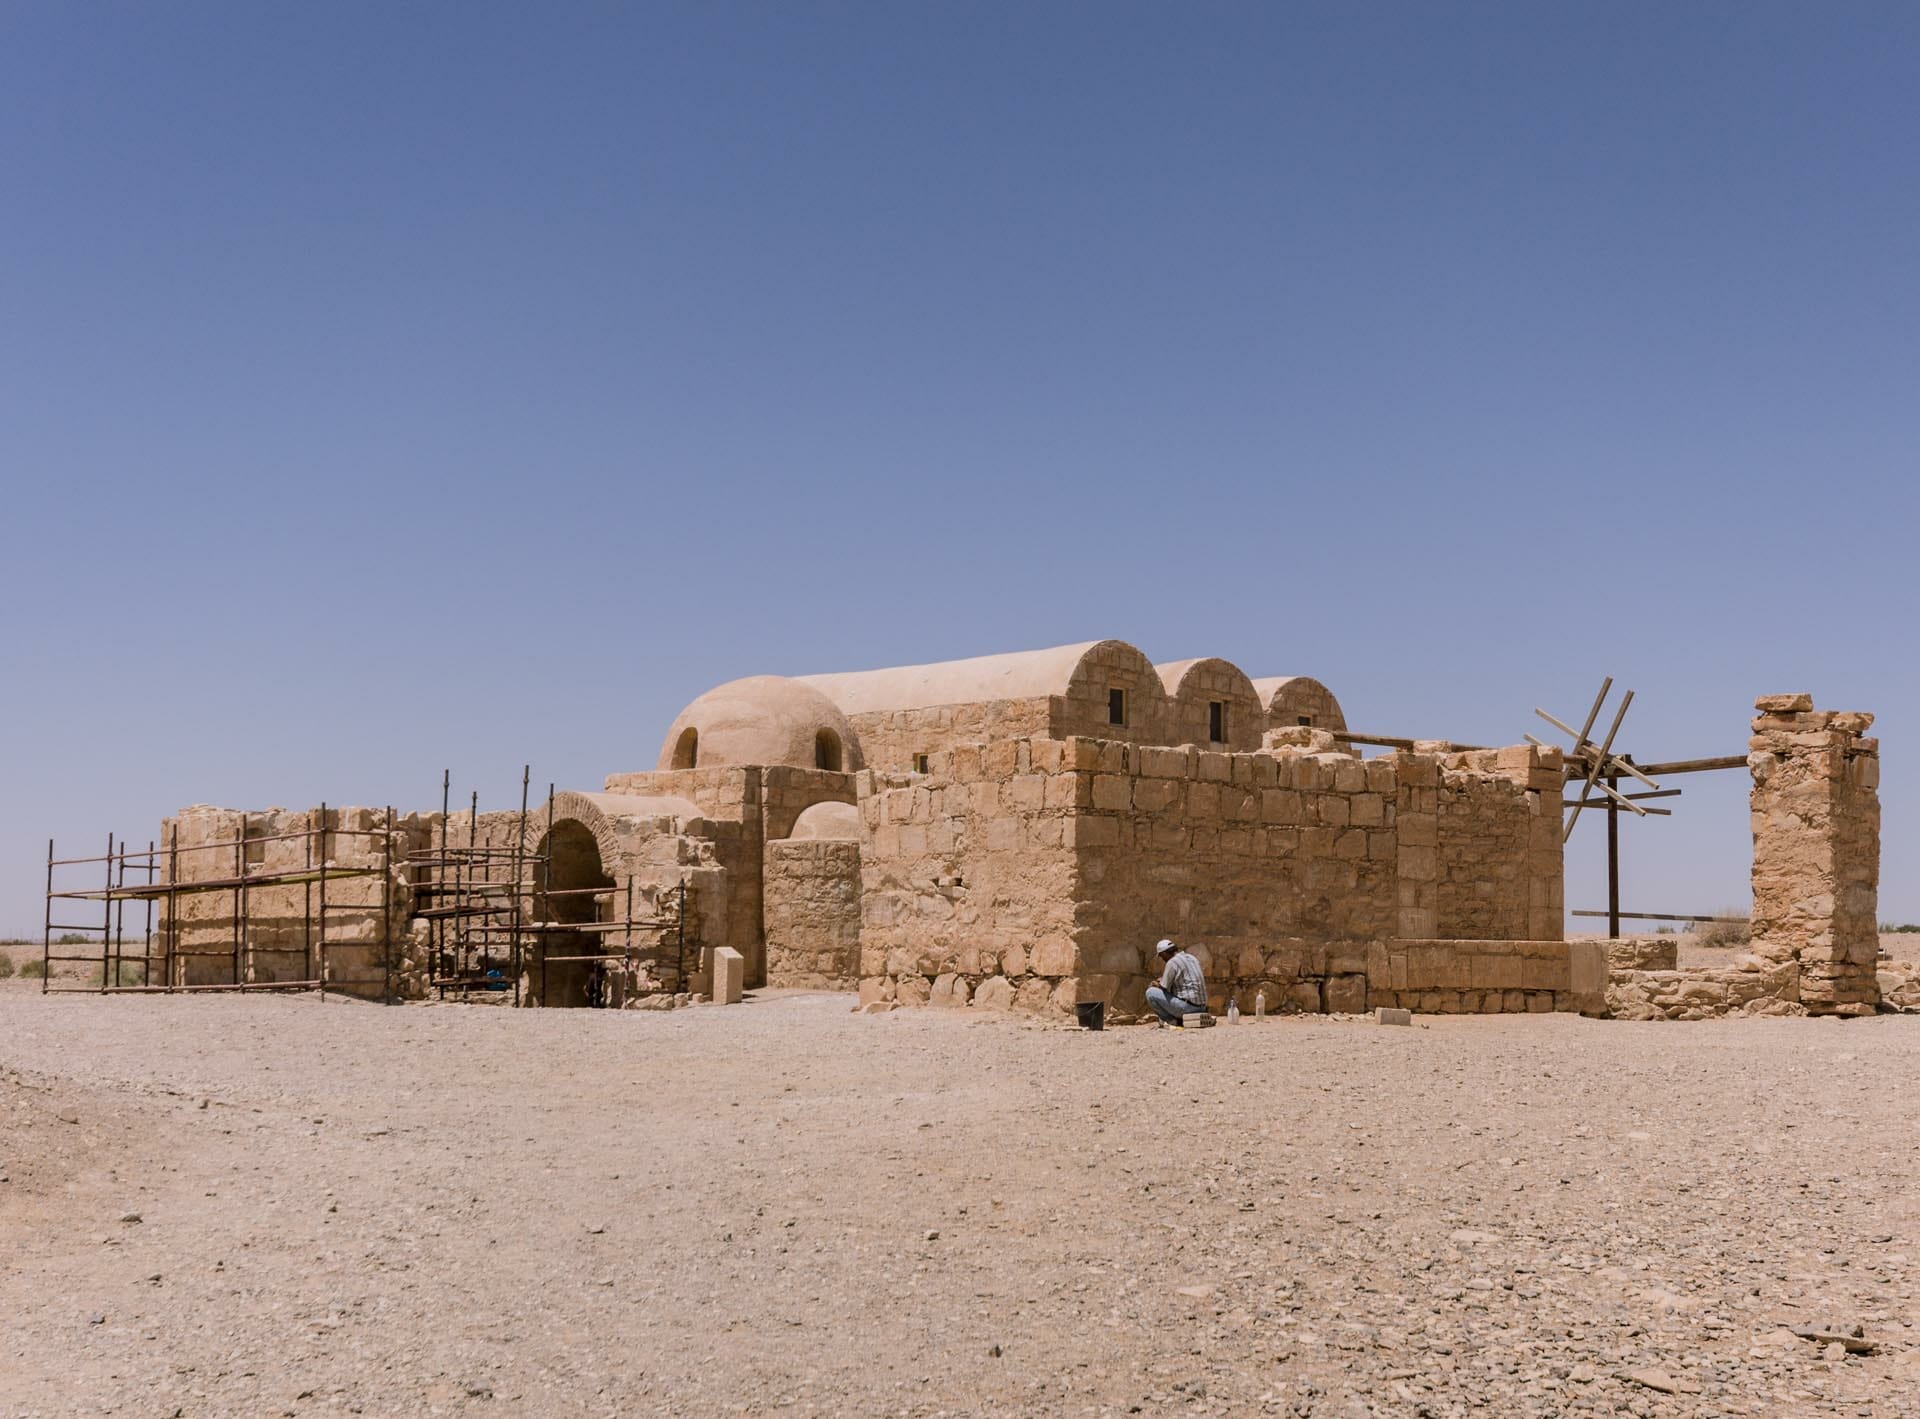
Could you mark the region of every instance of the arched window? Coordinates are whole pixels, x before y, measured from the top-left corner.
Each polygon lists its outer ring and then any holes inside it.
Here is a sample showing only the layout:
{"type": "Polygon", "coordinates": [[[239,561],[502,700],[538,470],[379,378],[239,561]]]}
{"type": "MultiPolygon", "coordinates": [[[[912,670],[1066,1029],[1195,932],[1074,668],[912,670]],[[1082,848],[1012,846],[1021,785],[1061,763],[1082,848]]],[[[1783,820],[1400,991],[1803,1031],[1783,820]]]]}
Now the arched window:
{"type": "Polygon", "coordinates": [[[842,750],[840,741],[836,733],[829,729],[820,729],[815,736],[815,759],[816,767],[823,770],[840,771],[842,767],[842,750]]]}
{"type": "Polygon", "coordinates": [[[690,725],[681,734],[675,744],[672,763],[673,769],[691,769],[697,766],[698,738],[697,730],[690,725]]]}

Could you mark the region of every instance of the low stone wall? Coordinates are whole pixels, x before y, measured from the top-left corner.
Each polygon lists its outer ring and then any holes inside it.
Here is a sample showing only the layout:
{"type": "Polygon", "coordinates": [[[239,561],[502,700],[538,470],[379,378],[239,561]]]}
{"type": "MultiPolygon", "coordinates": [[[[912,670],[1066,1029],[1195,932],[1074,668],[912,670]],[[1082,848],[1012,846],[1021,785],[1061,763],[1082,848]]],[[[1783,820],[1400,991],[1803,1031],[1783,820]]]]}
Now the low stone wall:
{"type": "Polygon", "coordinates": [[[859,983],[861,846],[854,840],[788,840],[769,843],[766,857],[765,906],[768,985],[772,987],[851,990],[859,983]]]}
{"type": "Polygon", "coordinates": [[[1785,1015],[1809,1013],[1799,999],[1799,967],[1793,962],[1775,962],[1749,956],[1737,967],[1651,970],[1614,970],[1607,991],[1607,1013],[1614,1018],[1630,1020],[1696,1020],[1728,1015],[1785,1015]]]}
{"type": "Polygon", "coordinates": [[[1605,941],[1610,969],[1616,971],[1672,971],[1678,969],[1679,936],[1675,935],[1664,936],[1612,938],[1605,941]]]}
{"type": "Polygon", "coordinates": [[[1594,981],[1576,990],[1573,946],[1563,941],[1434,940],[1430,941],[1396,941],[1371,949],[1366,1008],[1399,1007],[1422,1013],[1544,1013],[1563,1010],[1596,1013],[1603,1005],[1594,981]]]}

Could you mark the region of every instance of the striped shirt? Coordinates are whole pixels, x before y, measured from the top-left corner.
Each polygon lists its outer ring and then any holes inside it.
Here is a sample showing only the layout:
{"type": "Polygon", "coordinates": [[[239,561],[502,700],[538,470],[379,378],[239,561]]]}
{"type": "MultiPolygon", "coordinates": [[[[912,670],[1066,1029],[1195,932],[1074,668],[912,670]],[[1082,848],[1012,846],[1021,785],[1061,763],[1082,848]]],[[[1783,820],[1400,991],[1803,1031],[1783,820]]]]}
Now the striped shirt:
{"type": "Polygon", "coordinates": [[[1201,966],[1195,957],[1182,949],[1168,959],[1159,985],[1170,996],[1204,1008],[1208,1002],[1201,966]]]}

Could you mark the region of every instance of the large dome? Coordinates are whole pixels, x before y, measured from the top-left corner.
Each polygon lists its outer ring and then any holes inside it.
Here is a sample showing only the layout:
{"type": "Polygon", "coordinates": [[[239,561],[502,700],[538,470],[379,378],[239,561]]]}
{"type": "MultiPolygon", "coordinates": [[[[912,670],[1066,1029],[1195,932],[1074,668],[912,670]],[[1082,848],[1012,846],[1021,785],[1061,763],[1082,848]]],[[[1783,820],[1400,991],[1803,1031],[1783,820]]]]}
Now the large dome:
{"type": "Polygon", "coordinates": [[[685,707],[668,732],[656,766],[661,770],[752,765],[773,765],[853,771],[863,767],[858,739],[846,716],[819,690],[782,676],[755,676],[729,682],[707,692],[685,707]]]}

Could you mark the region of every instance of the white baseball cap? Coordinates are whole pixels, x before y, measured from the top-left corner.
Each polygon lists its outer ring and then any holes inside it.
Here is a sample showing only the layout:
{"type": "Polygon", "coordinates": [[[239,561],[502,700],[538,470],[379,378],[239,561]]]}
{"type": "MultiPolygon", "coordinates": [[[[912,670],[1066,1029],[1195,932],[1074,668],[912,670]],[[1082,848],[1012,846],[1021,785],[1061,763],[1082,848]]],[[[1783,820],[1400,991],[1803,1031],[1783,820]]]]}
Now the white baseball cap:
{"type": "Polygon", "coordinates": [[[1170,939],[1163,939],[1158,942],[1156,949],[1156,953],[1162,955],[1179,950],[1175,943],[1170,939]]]}

